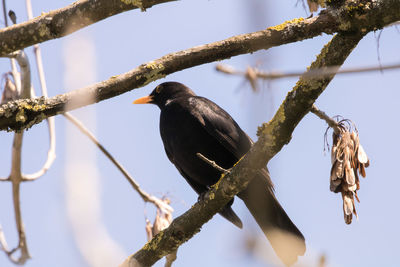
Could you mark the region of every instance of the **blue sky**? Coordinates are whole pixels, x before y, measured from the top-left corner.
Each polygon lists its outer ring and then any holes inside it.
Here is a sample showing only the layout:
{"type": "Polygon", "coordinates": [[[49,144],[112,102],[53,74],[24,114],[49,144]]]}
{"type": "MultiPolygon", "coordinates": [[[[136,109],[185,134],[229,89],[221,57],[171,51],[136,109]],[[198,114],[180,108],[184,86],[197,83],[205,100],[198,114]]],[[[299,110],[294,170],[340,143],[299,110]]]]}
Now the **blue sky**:
{"type": "MultiPolygon", "coordinates": [[[[277,197],[306,238],[308,250],[298,266],[314,266],[320,253],[326,253],[329,266],[396,266],[400,234],[400,218],[396,207],[400,200],[397,190],[400,180],[396,169],[399,145],[396,109],[400,95],[398,88],[399,71],[385,71],[372,73],[337,76],[316,102],[317,106],[332,116],[340,114],[356,123],[362,143],[371,161],[366,180],[362,179],[359,194],[361,203],[356,206],[360,218],[347,226],[343,219],[341,197],[329,191],[330,157],[323,152],[323,140],[326,124],[313,114],[307,115],[294,130],[292,141],[268,164],[276,189],[277,197]]],[[[145,12],[133,11],[115,16],[64,38],[47,42],[41,45],[50,97],[130,70],[143,63],[160,57],[168,53],[219,40],[235,35],[259,30],[293,18],[308,16],[301,6],[295,6],[295,1],[277,1],[268,5],[261,0],[245,1],[181,1],[156,6],[145,12]],[[94,46],[95,67],[91,78],[68,83],[66,79],[67,68],[65,54],[68,45],[82,39],[91,41],[94,46]]],[[[228,111],[248,134],[255,140],[257,126],[269,120],[297,79],[293,78],[263,83],[262,91],[254,94],[242,78],[223,75],[215,71],[215,62],[179,72],[141,88],[74,113],[93,129],[101,142],[128,170],[146,191],[161,197],[165,194],[171,198],[175,216],[180,215],[196,201],[197,197],[166,157],[158,131],[159,111],[156,106],[135,106],[131,104],[134,99],[148,94],[159,83],[172,80],[181,82],[192,88],[196,93],[212,100],[228,111]]],[[[113,165],[98,151],[93,155],[87,150],[94,147],[87,139],[86,144],[76,145],[67,142],[71,136],[80,136],[80,132],[69,128],[63,117],[57,116],[57,159],[48,173],[35,182],[23,184],[21,204],[29,248],[33,258],[25,266],[89,266],[79,253],[68,218],[66,194],[66,166],[69,151],[82,156],[82,161],[94,159],[99,185],[101,219],[110,236],[123,250],[121,259],[138,250],[146,241],[144,229],[144,212],[151,218],[154,210],[150,204],[145,205],[113,165]]],[[[238,199],[233,206],[244,222],[244,230],[237,229],[218,215],[203,227],[201,232],[180,248],[175,266],[265,266],[263,258],[266,254],[276,261],[268,243],[242,203],[238,199]],[[260,236],[261,256],[252,257],[242,249],[246,235],[254,232],[260,236]]],[[[331,36],[324,35],[312,39],[222,61],[239,69],[257,63],[266,70],[294,71],[305,70],[331,36]]],[[[47,129],[43,123],[30,129],[25,136],[23,151],[23,170],[27,173],[35,171],[43,164],[47,150],[47,129]]],[[[348,58],[343,68],[378,65],[377,34],[369,33],[348,58]]],[[[16,234],[11,201],[11,185],[3,182],[0,186],[0,221],[11,248],[16,244],[16,234]]],[[[382,64],[399,62],[398,44],[400,40],[399,31],[392,27],[384,30],[379,41],[379,51],[382,64]]],[[[0,176],[9,175],[12,133],[0,132],[0,176]]],[[[34,15],[68,5],[71,1],[33,1],[34,15]]],[[[9,1],[8,7],[16,11],[19,22],[25,20],[24,1],[9,1]]],[[[0,61],[1,72],[9,72],[9,61],[4,59],[0,61]]],[[[12,266],[4,254],[0,253],[0,266],[12,266]]],[[[32,49],[28,47],[27,51],[35,72],[32,49]]],[[[87,177],[77,169],[75,177],[83,180],[87,177]]],[[[34,71],[33,80],[35,88],[40,88],[34,71]]],[[[164,266],[162,260],[155,266],[164,266]]]]}

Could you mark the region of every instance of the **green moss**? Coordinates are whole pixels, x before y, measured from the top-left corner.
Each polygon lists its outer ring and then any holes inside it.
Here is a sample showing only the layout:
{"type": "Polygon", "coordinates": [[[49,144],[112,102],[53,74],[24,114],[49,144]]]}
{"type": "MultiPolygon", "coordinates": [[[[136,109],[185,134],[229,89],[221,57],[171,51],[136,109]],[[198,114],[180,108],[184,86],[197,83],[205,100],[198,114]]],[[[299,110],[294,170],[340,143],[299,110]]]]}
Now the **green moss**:
{"type": "Polygon", "coordinates": [[[29,104],[25,102],[24,102],[19,105],[20,110],[21,109],[23,109],[28,111],[39,112],[44,111],[46,109],[46,105],[42,104],[29,104]]]}
{"type": "Polygon", "coordinates": [[[223,178],[224,178],[225,174],[223,173],[222,173],[219,179],[213,186],[216,190],[219,188],[219,185],[223,178]]]}
{"type": "Polygon", "coordinates": [[[296,19],[289,20],[284,22],[284,23],[274,26],[267,28],[270,30],[280,31],[284,29],[290,24],[298,24],[304,21],[304,18],[294,18],[296,19]]]}
{"type": "Polygon", "coordinates": [[[161,231],[151,240],[144,245],[142,249],[145,250],[149,251],[151,250],[155,250],[157,249],[159,244],[163,237],[164,233],[164,231],[161,231]]]}
{"type": "Polygon", "coordinates": [[[162,78],[166,76],[165,74],[161,73],[165,68],[164,65],[155,61],[152,61],[143,66],[146,69],[144,74],[142,75],[138,75],[136,78],[136,80],[138,80],[142,78],[145,78],[143,85],[144,86],[151,82],[162,78]]]}
{"type": "Polygon", "coordinates": [[[40,37],[49,36],[50,34],[50,32],[48,28],[45,23],[41,23],[39,27],[38,32],[40,37]]]}

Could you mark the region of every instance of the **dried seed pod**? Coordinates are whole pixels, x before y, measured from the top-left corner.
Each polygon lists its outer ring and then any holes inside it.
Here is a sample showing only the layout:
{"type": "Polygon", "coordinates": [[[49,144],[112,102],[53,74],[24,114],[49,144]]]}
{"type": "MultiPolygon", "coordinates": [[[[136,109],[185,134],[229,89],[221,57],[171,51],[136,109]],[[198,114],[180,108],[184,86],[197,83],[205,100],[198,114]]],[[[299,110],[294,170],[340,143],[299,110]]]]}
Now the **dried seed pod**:
{"type": "Polygon", "coordinates": [[[347,224],[351,224],[353,213],[357,218],[357,213],[355,207],[354,198],[359,202],[357,192],[360,188],[360,183],[358,173],[365,178],[365,167],[369,167],[369,160],[363,148],[360,143],[358,134],[356,131],[352,131],[351,126],[348,120],[343,120],[338,122],[338,127],[333,133],[332,137],[333,141],[331,155],[332,168],[330,174],[330,190],[336,193],[341,193],[343,201],[343,205],[344,219],[347,224]]]}
{"type": "MultiPolygon", "coordinates": [[[[369,161],[367,156],[363,148],[360,143],[360,145],[358,147],[357,158],[359,162],[363,164],[368,164],[369,166],[369,161]]],[[[367,165],[366,167],[368,167],[367,165]]]]}
{"type": "MultiPolygon", "coordinates": [[[[156,216],[153,225],[152,225],[150,221],[146,219],[146,226],[145,228],[148,240],[150,240],[161,231],[168,227],[171,224],[172,220],[172,213],[168,211],[164,210],[163,210],[159,207],[158,207],[156,212],[156,216]]],[[[177,255],[177,249],[166,256],[166,262],[165,266],[171,266],[172,262],[176,259],[177,255]]],[[[168,198],[164,198],[163,200],[166,204],[170,204],[170,200],[168,198]]]]}

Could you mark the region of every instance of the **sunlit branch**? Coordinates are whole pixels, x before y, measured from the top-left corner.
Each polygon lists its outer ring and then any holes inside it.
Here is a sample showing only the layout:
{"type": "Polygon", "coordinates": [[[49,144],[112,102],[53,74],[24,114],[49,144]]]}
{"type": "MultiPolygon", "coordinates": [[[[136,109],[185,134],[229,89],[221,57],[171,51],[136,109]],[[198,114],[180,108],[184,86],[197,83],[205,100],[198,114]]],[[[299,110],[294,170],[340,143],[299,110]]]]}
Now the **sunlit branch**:
{"type": "Polygon", "coordinates": [[[14,51],[26,48],[35,44],[62,37],[97,22],[117,14],[134,9],[139,9],[144,10],[158,4],[173,1],[169,0],[123,1],[119,0],[79,0],[65,7],[45,13],[26,22],[24,22],[0,30],[0,55],[3,56],[14,51]]]}

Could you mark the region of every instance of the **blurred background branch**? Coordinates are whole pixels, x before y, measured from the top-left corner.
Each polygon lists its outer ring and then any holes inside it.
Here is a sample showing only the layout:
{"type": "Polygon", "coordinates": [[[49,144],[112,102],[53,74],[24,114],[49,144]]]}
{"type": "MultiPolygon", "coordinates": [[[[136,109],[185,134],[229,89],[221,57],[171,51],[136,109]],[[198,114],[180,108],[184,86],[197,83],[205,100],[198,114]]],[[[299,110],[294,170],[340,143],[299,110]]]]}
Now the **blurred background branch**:
{"type": "MultiPolygon", "coordinates": [[[[278,71],[270,71],[270,72],[261,70],[256,67],[252,67],[248,66],[245,71],[235,69],[234,67],[226,64],[216,64],[216,70],[222,73],[233,75],[242,76],[248,80],[252,84],[257,83],[256,79],[270,80],[287,78],[298,77],[306,73],[303,71],[288,72],[278,71]]],[[[351,74],[368,72],[388,70],[395,70],[400,68],[399,62],[394,64],[386,65],[382,66],[360,67],[354,68],[338,69],[338,66],[334,66],[321,69],[317,69],[309,72],[307,72],[307,77],[313,78],[318,77],[323,77],[328,76],[334,74],[351,74]]],[[[258,90],[257,86],[252,86],[254,91],[258,90]]]]}
{"type": "MultiPolygon", "coordinates": [[[[0,233],[1,237],[0,240],[2,249],[13,263],[21,265],[23,264],[31,257],[29,253],[26,237],[24,225],[21,212],[20,199],[20,185],[23,180],[23,176],[21,168],[21,156],[22,148],[23,132],[13,134],[14,136],[12,151],[12,156],[11,171],[8,179],[12,184],[12,191],[14,212],[19,241],[17,246],[10,250],[7,244],[4,233],[0,233]],[[16,251],[20,253],[19,256],[15,256],[16,251]]],[[[22,96],[29,99],[31,95],[31,76],[29,62],[24,52],[21,50],[15,52],[9,56],[15,57],[19,65],[21,73],[21,91],[18,97],[22,96]]],[[[4,90],[8,90],[7,86],[4,90]]]]}

